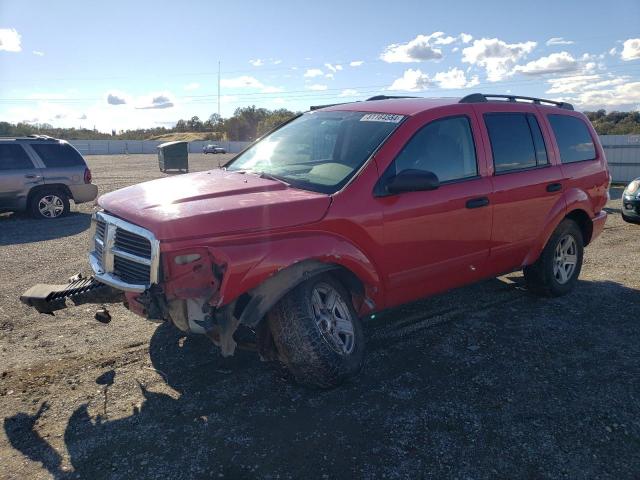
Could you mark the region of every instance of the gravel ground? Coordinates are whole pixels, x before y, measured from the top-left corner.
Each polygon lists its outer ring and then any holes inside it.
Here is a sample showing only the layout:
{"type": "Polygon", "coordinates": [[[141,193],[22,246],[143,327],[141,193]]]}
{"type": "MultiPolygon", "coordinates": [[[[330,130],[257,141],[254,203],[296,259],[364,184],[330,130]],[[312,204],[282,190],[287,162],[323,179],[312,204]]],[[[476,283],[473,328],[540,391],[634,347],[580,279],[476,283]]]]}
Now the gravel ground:
{"type": "MultiPolygon", "coordinates": [[[[34,283],[58,281],[79,271],[86,272],[91,205],[76,206],[71,216],[48,225],[20,215],[0,215],[0,419],[0,478],[381,478],[638,478],[640,474],[640,226],[625,225],[619,217],[620,189],[613,189],[606,231],[587,249],[581,281],[573,293],[560,299],[539,299],[523,289],[521,273],[490,280],[377,315],[366,322],[368,353],[363,373],[343,387],[325,392],[303,389],[291,383],[286,372],[246,351],[224,360],[206,338],[186,337],[163,325],[157,326],[114,306],[109,326],[94,321],[92,308],[80,307],[60,312],[54,317],[39,316],[18,302],[19,295],[34,283]]],[[[160,176],[154,155],[88,157],[88,161],[102,193],[160,176]]],[[[191,155],[191,170],[205,170],[230,156],[191,155]]]]}

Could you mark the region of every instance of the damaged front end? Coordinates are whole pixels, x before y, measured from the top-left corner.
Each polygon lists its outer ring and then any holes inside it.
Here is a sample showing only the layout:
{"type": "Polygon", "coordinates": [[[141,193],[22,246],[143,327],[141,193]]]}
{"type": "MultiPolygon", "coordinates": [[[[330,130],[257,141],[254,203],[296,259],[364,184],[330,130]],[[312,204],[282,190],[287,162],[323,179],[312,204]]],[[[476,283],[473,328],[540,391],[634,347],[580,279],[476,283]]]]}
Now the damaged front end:
{"type": "Polygon", "coordinates": [[[219,307],[219,295],[226,265],[216,262],[207,247],[196,247],[183,251],[169,252],[160,257],[160,243],[150,231],[104,212],[97,212],[93,217],[93,227],[92,248],[88,257],[95,276],[84,278],[80,275],[71,278],[67,284],[55,285],[38,284],[32,287],[21,296],[21,301],[41,313],[52,314],[71,305],[96,304],[103,306],[96,315],[96,319],[103,321],[111,318],[104,304],[122,302],[130,311],[152,321],[169,322],[184,332],[208,335],[225,356],[234,354],[237,343],[234,336],[240,322],[234,317],[235,302],[219,307]]]}

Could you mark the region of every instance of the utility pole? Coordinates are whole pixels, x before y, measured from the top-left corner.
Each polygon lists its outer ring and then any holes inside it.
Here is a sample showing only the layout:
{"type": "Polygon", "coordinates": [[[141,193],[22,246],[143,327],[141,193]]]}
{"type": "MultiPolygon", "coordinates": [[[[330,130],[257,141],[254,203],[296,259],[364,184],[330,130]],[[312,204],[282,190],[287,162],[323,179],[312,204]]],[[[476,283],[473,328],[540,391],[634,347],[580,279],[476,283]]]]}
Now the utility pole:
{"type": "Polygon", "coordinates": [[[218,61],[218,83],[217,87],[218,105],[218,116],[220,119],[220,61],[218,61]]]}

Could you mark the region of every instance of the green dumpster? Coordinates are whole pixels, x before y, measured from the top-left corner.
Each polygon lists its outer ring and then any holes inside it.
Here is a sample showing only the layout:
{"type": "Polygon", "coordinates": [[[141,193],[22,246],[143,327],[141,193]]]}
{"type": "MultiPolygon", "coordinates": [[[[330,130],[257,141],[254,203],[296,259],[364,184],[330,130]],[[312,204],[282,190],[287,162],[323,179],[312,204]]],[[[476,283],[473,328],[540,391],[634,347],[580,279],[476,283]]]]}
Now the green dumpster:
{"type": "Polygon", "coordinates": [[[171,142],[167,142],[157,146],[158,152],[159,167],[160,171],[165,172],[168,170],[183,170],[188,172],[188,142],[184,141],[175,141],[171,142]]]}

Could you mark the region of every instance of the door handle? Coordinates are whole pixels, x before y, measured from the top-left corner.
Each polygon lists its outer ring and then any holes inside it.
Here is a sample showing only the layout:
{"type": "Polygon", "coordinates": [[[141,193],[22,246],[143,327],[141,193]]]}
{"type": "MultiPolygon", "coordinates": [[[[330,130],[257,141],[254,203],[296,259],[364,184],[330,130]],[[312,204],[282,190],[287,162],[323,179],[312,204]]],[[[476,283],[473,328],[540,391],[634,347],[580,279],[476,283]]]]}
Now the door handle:
{"type": "Polygon", "coordinates": [[[488,197],[481,197],[473,199],[467,201],[466,204],[466,208],[470,209],[483,207],[488,206],[490,202],[488,197]]]}
{"type": "Polygon", "coordinates": [[[552,183],[547,185],[546,190],[548,192],[556,192],[561,190],[562,188],[562,184],[560,183],[552,183]]]}
{"type": "Polygon", "coordinates": [[[27,174],[26,176],[25,174],[25,178],[30,179],[36,179],[41,177],[39,175],[31,174],[27,174]]]}

